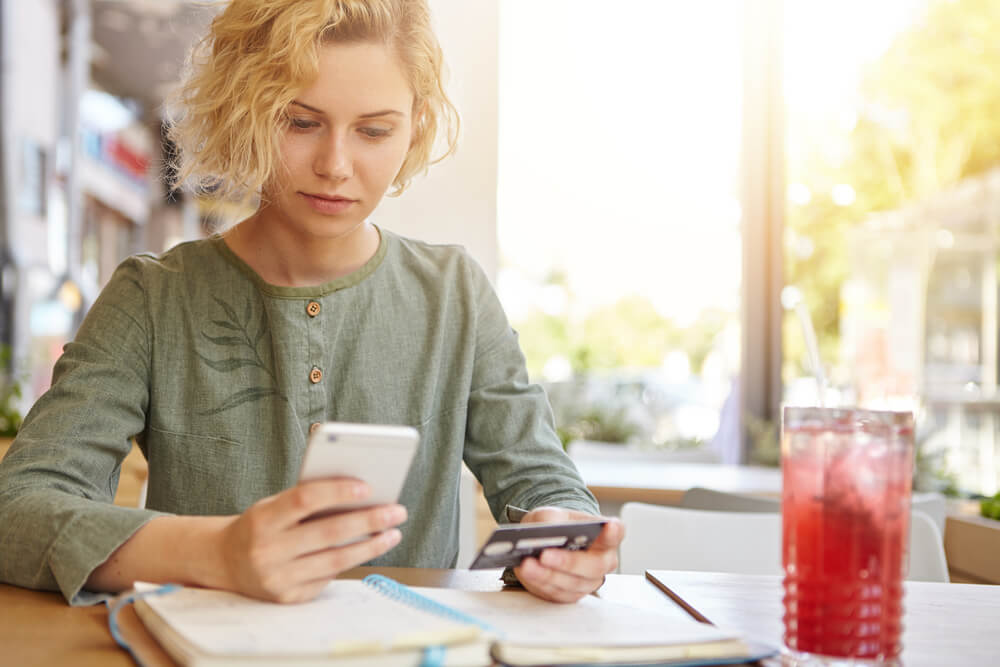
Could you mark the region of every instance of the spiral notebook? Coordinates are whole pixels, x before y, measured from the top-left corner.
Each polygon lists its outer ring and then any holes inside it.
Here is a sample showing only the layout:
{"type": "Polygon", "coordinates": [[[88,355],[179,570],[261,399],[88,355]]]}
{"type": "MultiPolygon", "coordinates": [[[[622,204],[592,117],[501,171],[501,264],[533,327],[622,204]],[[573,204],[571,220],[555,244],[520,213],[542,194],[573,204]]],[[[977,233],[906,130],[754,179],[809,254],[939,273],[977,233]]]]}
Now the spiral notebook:
{"type": "Polygon", "coordinates": [[[712,626],[637,609],[589,596],[573,605],[547,603],[523,591],[477,592],[449,589],[408,587],[376,574],[362,580],[338,580],[330,583],[315,600],[297,605],[274,604],[223,591],[183,587],[159,596],[156,585],[137,583],[135,610],[149,632],[173,658],[182,665],[209,666],[244,664],[336,664],[345,667],[445,666],[470,667],[499,663],[515,665],[602,664],[644,664],[704,665],[747,661],[761,657],[761,653],[735,635],[712,626]]]}

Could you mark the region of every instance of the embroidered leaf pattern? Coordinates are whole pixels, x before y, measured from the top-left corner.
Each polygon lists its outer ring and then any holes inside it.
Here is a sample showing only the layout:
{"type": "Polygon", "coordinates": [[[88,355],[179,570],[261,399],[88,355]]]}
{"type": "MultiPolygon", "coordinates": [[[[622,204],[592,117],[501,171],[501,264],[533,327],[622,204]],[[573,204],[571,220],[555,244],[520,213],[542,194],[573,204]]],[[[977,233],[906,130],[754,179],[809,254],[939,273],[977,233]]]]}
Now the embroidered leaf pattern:
{"type": "MultiPolygon", "coordinates": [[[[262,311],[257,333],[254,338],[253,345],[255,348],[263,336],[267,328],[266,315],[266,311],[262,310],[262,311]]],[[[249,316],[247,320],[249,322],[249,316]]]]}
{"type": "Polygon", "coordinates": [[[215,337],[209,336],[202,331],[202,335],[207,339],[215,344],[228,346],[239,345],[246,341],[240,337],[222,336],[224,337],[215,337]]]}
{"type": "Polygon", "coordinates": [[[199,355],[205,363],[215,370],[222,372],[226,372],[249,366],[257,366],[258,362],[253,359],[234,358],[215,361],[207,358],[202,355],[199,355]]]}
{"type": "Polygon", "coordinates": [[[236,393],[229,397],[219,406],[211,410],[200,412],[201,415],[210,415],[219,413],[248,402],[271,396],[278,396],[284,399],[285,398],[276,388],[260,387],[252,387],[236,393]]]}
{"type": "Polygon", "coordinates": [[[242,368],[255,367],[263,371],[269,380],[266,386],[254,386],[240,390],[226,398],[221,404],[213,408],[198,413],[202,415],[213,415],[239,406],[245,403],[262,399],[271,396],[276,396],[287,401],[287,397],[278,389],[278,384],[272,367],[264,361],[259,351],[260,343],[267,329],[266,311],[262,308],[256,332],[251,335],[250,323],[253,318],[253,310],[251,300],[247,299],[242,320],[238,319],[236,311],[232,306],[214,295],[213,298],[228,318],[224,320],[211,320],[210,325],[239,335],[212,335],[203,329],[201,333],[203,338],[220,347],[233,349],[219,351],[231,353],[228,357],[220,359],[212,359],[196,351],[196,353],[204,363],[217,372],[228,373],[242,368]]]}
{"type": "Polygon", "coordinates": [[[230,320],[234,323],[238,323],[239,320],[231,306],[217,297],[212,297],[220,306],[226,313],[230,320]]]}
{"type": "Polygon", "coordinates": [[[239,331],[240,327],[230,322],[221,320],[213,320],[211,323],[222,328],[239,331]]]}

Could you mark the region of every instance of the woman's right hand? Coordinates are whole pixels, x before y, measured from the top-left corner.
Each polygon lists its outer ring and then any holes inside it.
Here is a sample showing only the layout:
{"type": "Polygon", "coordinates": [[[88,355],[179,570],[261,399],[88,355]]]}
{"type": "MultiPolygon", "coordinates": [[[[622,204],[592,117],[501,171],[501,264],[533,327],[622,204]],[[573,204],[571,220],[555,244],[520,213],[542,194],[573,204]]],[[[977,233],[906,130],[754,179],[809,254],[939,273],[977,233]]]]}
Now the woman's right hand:
{"type": "Polygon", "coordinates": [[[316,518],[308,518],[319,512],[336,511],[337,507],[361,501],[370,493],[367,485],[357,479],[338,478],[308,481],[257,502],[230,522],[221,532],[221,545],[227,588],[256,598],[287,603],[300,602],[312,599],[337,575],[383,554],[399,543],[402,533],[395,527],[407,520],[406,508],[399,504],[383,505],[316,518]]]}

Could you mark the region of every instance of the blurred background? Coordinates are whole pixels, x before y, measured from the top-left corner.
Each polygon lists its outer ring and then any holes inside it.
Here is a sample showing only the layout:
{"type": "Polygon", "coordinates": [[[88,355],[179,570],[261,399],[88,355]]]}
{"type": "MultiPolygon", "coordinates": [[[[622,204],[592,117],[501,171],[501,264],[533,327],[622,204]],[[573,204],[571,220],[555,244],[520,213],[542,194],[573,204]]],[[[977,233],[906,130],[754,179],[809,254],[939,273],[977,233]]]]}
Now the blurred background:
{"type": "MultiPolygon", "coordinates": [[[[808,359],[802,322],[813,322],[825,379],[825,402],[914,410],[918,417],[918,486],[960,495],[994,494],[1000,482],[997,235],[1000,207],[1000,0],[894,0],[866,1],[706,0],[699,2],[560,0],[430,0],[450,68],[450,89],[464,119],[460,152],[375,213],[375,221],[408,236],[464,244],[490,274],[520,338],[532,377],[548,388],[563,443],[596,443],[688,461],[777,464],[781,405],[817,403],[821,391],[808,359]]],[[[0,435],[15,431],[18,418],[48,386],[53,364],[117,263],[132,252],[156,252],[211,232],[214,215],[240,217],[245,211],[210,212],[202,202],[168,187],[171,147],[164,137],[163,99],[177,79],[187,51],[220,6],[216,3],[157,0],[0,0],[0,365],[0,435]]]]}

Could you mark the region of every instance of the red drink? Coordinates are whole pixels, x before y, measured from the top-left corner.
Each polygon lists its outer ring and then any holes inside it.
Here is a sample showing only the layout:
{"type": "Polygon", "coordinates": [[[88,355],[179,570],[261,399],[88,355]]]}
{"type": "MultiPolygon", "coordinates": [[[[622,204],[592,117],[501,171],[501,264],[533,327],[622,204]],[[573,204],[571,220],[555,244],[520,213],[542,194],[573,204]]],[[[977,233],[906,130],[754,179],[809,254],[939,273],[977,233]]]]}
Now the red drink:
{"type": "Polygon", "coordinates": [[[782,432],[784,601],[785,645],[793,652],[894,662],[901,650],[903,580],[907,554],[913,443],[912,414],[840,409],[786,408],[782,432]]]}

